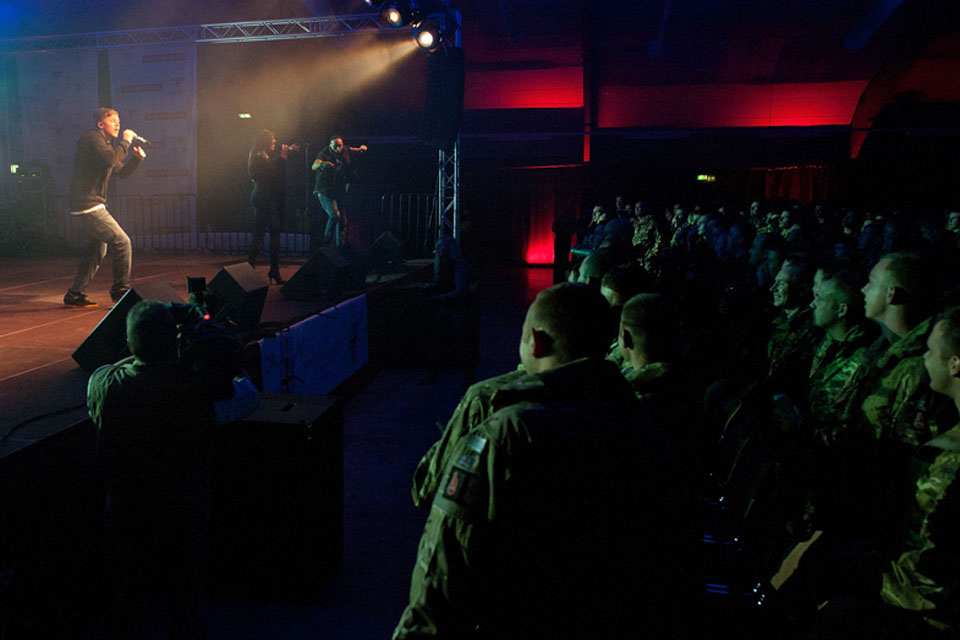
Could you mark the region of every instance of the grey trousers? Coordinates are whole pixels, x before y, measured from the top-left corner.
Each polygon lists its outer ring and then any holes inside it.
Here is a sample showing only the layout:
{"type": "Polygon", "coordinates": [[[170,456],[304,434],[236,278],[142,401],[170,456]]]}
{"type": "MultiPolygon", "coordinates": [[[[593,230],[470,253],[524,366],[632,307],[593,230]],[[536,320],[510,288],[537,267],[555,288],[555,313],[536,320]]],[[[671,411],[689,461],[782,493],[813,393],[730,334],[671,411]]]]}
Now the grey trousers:
{"type": "Polygon", "coordinates": [[[88,213],[76,215],[77,220],[90,240],[84,251],[74,282],[69,291],[74,294],[83,294],[98,270],[109,248],[112,254],[113,270],[113,284],[110,291],[112,299],[117,300],[130,288],[132,260],[132,245],[128,236],[104,206],[88,213]]]}

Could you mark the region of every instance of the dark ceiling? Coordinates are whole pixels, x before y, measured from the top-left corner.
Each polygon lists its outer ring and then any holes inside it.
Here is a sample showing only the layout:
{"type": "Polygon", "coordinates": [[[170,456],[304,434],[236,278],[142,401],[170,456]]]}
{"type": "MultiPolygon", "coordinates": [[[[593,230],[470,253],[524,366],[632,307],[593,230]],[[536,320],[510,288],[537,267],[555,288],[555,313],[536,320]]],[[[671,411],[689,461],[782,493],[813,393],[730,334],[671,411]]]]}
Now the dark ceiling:
{"type": "MultiPolygon", "coordinates": [[[[869,78],[891,49],[902,45],[904,39],[925,41],[956,26],[957,2],[938,0],[572,0],[453,0],[463,13],[468,59],[477,64],[510,57],[509,51],[527,51],[533,58],[560,49],[580,49],[583,42],[593,43],[583,53],[621,62],[610,71],[621,75],[623,84],[674,84],[724,82],[801,82],[869,78]]],[[[10,37],[322,15],[363,13],[369,10],[361,0],[41,0],[0,0],[0,36],[10,37]]]]}

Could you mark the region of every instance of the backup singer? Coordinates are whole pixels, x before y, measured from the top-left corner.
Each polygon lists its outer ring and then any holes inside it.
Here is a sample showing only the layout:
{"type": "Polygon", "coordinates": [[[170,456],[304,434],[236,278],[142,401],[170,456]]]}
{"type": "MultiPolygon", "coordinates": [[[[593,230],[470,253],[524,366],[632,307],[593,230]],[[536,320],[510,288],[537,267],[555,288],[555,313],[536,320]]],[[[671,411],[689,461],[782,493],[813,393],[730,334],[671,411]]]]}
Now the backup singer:
{"type": "Polygon", "coordinates": [[[250,200],[253,207],[253,233],[247,260],[251,266],[255,266],[257,257],[262,247],[264,230],[269,231],[269,255],[270,265],[268,277],[272,282],[283,284],[279,269],[280,227],[282,223],[285,206],[285,164],[289,152],[297,150],[300,146],[282,144],[279,157],[270,157],[276,148],[276,138],[272,131],[263,129],[256,135],[248,157],[248,173],[253,184],[250,200]]]}
{"type": "Polygon", "coordinates": [[[353,147],[346,147],[341,136],[331,136],[328,146],[319,152],[311,168],[317,172],[314,191],[328,217],[324,234],[323,245],[334,241],[336,246],[340,246],[345,229],[345,218],[341,210],[340,205],[347,190],[349,182],[356,178],[356,172],[352,164],[352,154],[364,154],[367,150],[367,146],[353,147]]]}

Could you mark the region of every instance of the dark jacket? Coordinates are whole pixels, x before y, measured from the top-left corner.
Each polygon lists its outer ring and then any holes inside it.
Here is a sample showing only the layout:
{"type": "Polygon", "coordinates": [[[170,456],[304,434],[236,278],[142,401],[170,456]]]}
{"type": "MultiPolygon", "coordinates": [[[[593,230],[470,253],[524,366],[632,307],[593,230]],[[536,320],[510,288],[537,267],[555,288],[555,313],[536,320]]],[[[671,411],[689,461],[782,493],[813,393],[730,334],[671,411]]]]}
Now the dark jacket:
{"type": "Polygon", "coordinates": [[[69,206],[71,211],[82,211],[100,204],[106,204],[106,191],[111,175],[115,171],[120,178],[127,178],[139,166],[142,160],[139,156],[135,155],[124,165],[123,160],[129,152],[130,144],[121,138],[114,147],[98,128],[86,132],[78,139],[70,190],[69,206]]]}

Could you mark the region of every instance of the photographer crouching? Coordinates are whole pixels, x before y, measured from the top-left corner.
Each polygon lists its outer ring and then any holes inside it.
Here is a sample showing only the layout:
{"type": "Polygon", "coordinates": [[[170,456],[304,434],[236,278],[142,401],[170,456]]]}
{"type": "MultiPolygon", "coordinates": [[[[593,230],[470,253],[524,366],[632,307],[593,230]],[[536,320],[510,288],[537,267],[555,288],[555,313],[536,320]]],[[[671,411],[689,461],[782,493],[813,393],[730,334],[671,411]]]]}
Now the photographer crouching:
{"type": "Polygon", "coordinates": [[[104,627],[107,637],[131,639],[143,636],[142,624],[148,593],[166,601],[171,638],[204,638],[203,604],[207,554],[210,490],[210,428],[215,424],[228,422],[253,412],[259,401],[255,387],[239,374],[239,342],[204,319],[202,310],[192,305],[168,305],[154,301],[140,301],[130,311],[126,319],[127,342],[133,357],[96,369],[88,381],[87,406],[98,431],[97,462],[106,490],[105,526],[106,600],[104,627]]]}

